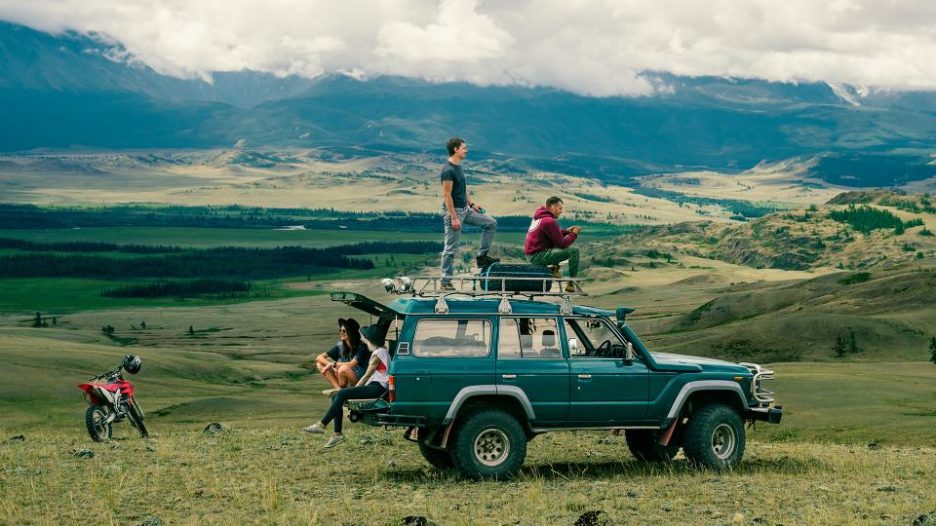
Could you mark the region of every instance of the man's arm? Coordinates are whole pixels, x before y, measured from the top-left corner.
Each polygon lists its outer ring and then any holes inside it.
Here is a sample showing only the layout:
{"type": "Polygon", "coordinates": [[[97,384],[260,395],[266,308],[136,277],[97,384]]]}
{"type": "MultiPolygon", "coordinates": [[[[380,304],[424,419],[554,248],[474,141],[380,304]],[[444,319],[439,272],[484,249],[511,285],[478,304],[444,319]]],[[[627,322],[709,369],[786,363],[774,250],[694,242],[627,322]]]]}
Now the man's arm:
{"type": "MultiPolygon", "coordinates": [[[[555,220],[548,221],[544,217],[544,223],[542,227],[555,248],[563,249],[573,244],[577,237],[577,233],[570,230],[564,235],[558,224],[555,220]]],[[[578,227],[572,227],[573,229],[578,227]]]]}
{"type": "Polygon", "coordinates": [[[452,196],[453,181],[449,180],[442,180],[443,197],[447,212],[451,218],[452,228],[455,230],[460,230],[461,224],[456,213],[452,196]]]}

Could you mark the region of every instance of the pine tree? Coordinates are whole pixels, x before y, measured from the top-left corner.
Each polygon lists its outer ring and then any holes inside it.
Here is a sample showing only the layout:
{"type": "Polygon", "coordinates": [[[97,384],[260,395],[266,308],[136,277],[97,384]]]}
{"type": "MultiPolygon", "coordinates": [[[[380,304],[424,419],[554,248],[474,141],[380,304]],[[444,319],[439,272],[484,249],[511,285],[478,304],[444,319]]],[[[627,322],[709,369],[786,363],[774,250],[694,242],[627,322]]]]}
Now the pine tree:
{"type": "Polygon", "coordinates": [[[931,354],[930,361],[936,364],[936,337],[932,337],[930,343],[929,350],[930,348],[931,354]]]}
{"type": "Polygon", "coordinates": [[[836,357],[844,357],[847,351],[846,340],[841,334],[836,337],[836,341],[833,347],[834,352],[836,357]]]}
{"type": "Polygon", "coordinates": [[[847,350],[849,354],[854,354],[859,352],[854,331],[850,331],[847,343],[847,350]]]}

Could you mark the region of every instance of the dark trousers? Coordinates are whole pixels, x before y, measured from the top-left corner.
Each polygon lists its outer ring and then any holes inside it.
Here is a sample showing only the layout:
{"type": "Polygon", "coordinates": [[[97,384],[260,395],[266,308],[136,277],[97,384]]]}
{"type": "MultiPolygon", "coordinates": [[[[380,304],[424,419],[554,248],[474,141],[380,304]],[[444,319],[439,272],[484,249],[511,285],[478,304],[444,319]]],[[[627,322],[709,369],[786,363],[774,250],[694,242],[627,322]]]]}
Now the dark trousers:
{"type": "Polygon", "coordinates": [[[342,389],[333,396],[331,405],[321,421],[324,426],[327,426],[333,419],[335,423],[334,430],[337,434],[342,432],[343,416],[343,406],[346,401],[352,399],[362,399],[379,398],[386,392],[386,388],[378,382],[373,382],[363,386],[351,387],[342,389]]]}

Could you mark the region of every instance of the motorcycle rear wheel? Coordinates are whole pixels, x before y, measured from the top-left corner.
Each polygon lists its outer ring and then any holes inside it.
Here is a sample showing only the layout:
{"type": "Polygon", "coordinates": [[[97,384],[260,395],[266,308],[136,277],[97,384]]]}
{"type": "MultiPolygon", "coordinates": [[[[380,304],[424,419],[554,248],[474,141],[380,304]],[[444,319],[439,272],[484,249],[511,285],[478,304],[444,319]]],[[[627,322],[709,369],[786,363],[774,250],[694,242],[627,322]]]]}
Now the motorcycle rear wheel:
{"type": "Polygon", "coordinates": [[[110,439],[112,435],[112,429],[111,424],[106,421],[110,410],[107,406],[101,405],[89,406],[86,412],[86,423],[87,429],[92,440],[99,442],[106,441],[110,439]]]}
{"type": "Polygon", "coordinates": [[[148,438],[148,431],[145,425],[142,412],[137,405],[135,400],[131,400],[131,402],[128,406],[128,416],[131,423],[139,432],[142,438],[148,438]]]}

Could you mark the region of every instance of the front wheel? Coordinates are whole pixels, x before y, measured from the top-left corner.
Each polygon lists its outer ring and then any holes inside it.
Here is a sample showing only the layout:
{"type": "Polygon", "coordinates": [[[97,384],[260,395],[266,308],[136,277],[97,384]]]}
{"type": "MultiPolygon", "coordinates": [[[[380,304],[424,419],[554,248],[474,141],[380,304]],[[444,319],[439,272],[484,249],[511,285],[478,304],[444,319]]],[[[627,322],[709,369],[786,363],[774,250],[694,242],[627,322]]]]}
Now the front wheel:
{"type": "Polygon", "coordinates": [[[148,432],[144,422],[144,419],[142,411],[138,406],[135,399],[131,399],[127,406],[129,419],[132,425],[137,428],[142,438],[148,438],[148,432]]]}
{"type": "Polygon", "coordinates": [[[519,422],[512,415],[500,410],[482,410],[467,415],[462,422],[457,431],[451,453],[452,462],[456,468],[466,476],[476,479],[509,478],[519,470],[525,458],[527,443],[527,438],[519,422]]]}
{"type": "Polygon", "coordinates": [[[111,425],[107,420],[110,410],[107,406],[101,405],[89,406],[86,412],[86,423],[87,429],[92,440],[99,442],[110,440],[112,431],[111,425]]]}
{"type": "Polygon", "coordinates": [[[744,453],[746,441],[743,422],[737,411],[728,406],[716,404],[703,407],[690,416],[690,420],[686,430],[684,449],[686,457],[694,464],[714,470],[730,470],[740,464],[744,453]]]}

